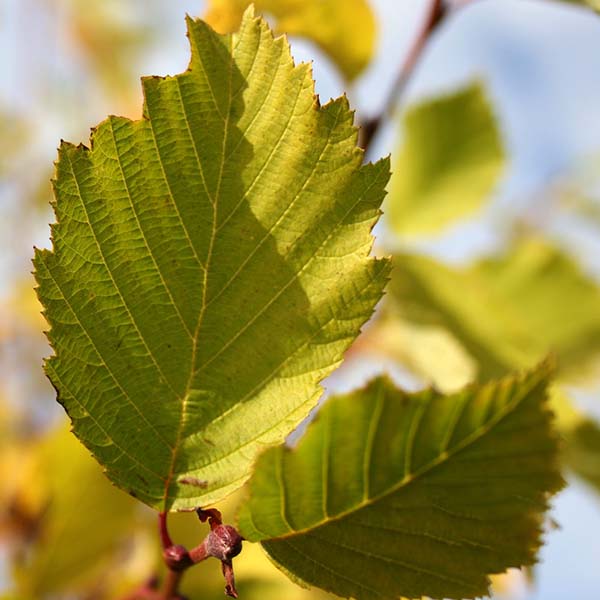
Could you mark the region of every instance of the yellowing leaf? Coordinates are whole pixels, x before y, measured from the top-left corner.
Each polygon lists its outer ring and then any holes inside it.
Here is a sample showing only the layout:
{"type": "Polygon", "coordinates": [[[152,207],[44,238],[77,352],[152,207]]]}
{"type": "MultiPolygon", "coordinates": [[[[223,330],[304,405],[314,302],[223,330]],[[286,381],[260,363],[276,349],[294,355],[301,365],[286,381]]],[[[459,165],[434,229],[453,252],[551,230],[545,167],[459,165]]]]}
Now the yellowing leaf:
{"type": "Polygon", "coordinates": [[[394,164],[390,195],[386,205],[386,212],[393,230],[402,236],[435,232],[457,220],[472,215],[492,193],[503,170],[504,156],[501,139],[493,112],[481,86],[474,84],[454,94],[423,103],[409,110],[404,119],[404,140],[394,164]]]}
{"type": "Polygon", "coordinates": [[[331,373],[382,295],[390,261],[369,258],[372,236],[390,169],[387,161],[362,166],[363,154],[356,146],[356,129],[345,97],[320,107],[307,64],[294,67],[285,38],[274,39],[266,23],[247,12],[239,34],[220,36],[201,21],[188,21],[192,52],[191,69],[172,78],[144,78],[144,118],[138,122],[112,116],[95,128],[90,149],[64,143],[60,149],[55,186],[57,223],[52,226],[53,252],[37,251],[35,263],[39,292],[51,329],[48,335],[56,354],[45,365],[79,437],[103,465],[112,481],[153,507],[176,510],[212,504],[241,486],[249,475],[249,466],[265,445],[280,442],[311,410],[322,392],[319,382],[331,373]]]}
{"type": "Polygon", "coordinates": [[[550,427],[551,414],[546,407],[549,366],[544,365],[526,374],[467,388],[448,397],[430,390],[410,395],[394,387],[385,377],[374,380],[363,390],[329,400],[295,448],[280,446],[266,451],[259,459],[247,489],[249,497],[238,516],[241,533],[249,540],[260,541],[273,561],[296,578],[340,595],[361,600],[404,597],[473,598],[488,594],[489,574],[533,563],[540,540],[541,526],[549,495],[563,485],[557,467],[557,440],[550,427]]]}
{"type": "MultiPolygon", "coordinates": [[[[562,374],[572,378],[584,375],[586,368],[600,351],[600,290],[571,259],[553,247],[535,240],[522,243],[505,255],[482,261],[466,268],[449,267],[426,257],[398,255],[389,291],[388,317],[395,315],[412,322],[444,327],[457,339],[479,365],[479,376],[484,379],[500,376],[513,369],[528,367],[550,352],[557,353],[562,374]]],[[[431,371],[436,371],[436,360],[432,356],[431,371]]]]}
{"type": "MultiPolygon", "coordinates": [[[[376,31],[375,20],[367,0],[254,0],[254,4],[257,10],[275,17],[278,31],[311,39],[335,62],[348,80],[352,80],[360,74],[370,62],[374,51],[376,31]]],[[[250,0],[209,0],[205,18],[216,30],[222,33],[235,31],[239,26],[245,8],[251,4],[250,0]]]]}

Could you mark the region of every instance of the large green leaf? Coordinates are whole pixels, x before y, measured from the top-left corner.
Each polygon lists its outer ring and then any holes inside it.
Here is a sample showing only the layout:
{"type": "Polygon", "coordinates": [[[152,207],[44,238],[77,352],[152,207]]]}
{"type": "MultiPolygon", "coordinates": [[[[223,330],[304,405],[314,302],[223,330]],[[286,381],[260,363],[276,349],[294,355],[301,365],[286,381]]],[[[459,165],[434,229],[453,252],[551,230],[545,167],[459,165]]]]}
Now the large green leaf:
{"type": "MultiPolygon", "coordinates": [[[[254,0],[255,9],[275,17],[278,31],[307,38],[314,41],[337,65],[348,80],[356,78],[370,62],[374,51],[376,35],[376,29],[374,16],[367,0],[254,0]]],[[[250,0],[209,0],[205,18],[216,30],[224,33],[234,31],[238,28],[245,8],[250,4],[250,0]]]]}
{"type": "Polygon", "coordinates": [[[386,212],[394,231],[402,235],[433,233],[459,219],[469,216],[478,209],[494,189],[502,172],[504,157],[501,139],[494,115],[480,84],[474,84],[456,93],[425,102],[409,110],[404,118],[404,140],[395,162],[386,212]]]}
{"type": "MultiPolygon", "coordinates": [[[[583,376],[587,367],[600,351],[600,289],[566,254],[542,242],[531,240],[522,243],[503,256],[481,261],[466,268],[451,267],[428,258],[411,255],[400,255],[395,258],[396,266],[392,278],[386,318],[393,320],[399,316],[414,323],[442,326],[452,333],[479,365],[479,374],[482,379],[496,377],[516,368],[529,367],[551,351],[557,353],[562,373],[571,378],[583,376]]],[[[434,356],[429,367],[435,373],[436,365],[434,356]]]]}
{"type": "Polygon", "coordinates": [[[361,599],[409,597],[472,598],[487,594],[490,574],[533,563],[540,540],[540,529],[549,494],[563,485],[557,467],[557,441],[552,432],[545,398],[550,368],[544,364],[535,371],[445,396],[430,390],[415,394],[404,393],[383,377],[372,381],[365,389],[330,400],[295,449],[282,446],[267,450],[258,460],[254,476],[248,484],[249,498],[238,517],[242,534],[249,540],[260,541],[274,562],[300,580],[344,596],[361,599]]]}
{"type": "Polygon", "coordinates": [[[239,34],[220,36],[201,21],[187,23],[193,53],[189,71],[174,77],[144,79],[144,118],[138,122],[112,116],[93,130],[91,148],[61,144],[55,185],[57,222],[52,228],[54,251],[36,251],[35,263],[39,292],[51,329],[48,335],[55,352],[45,368],[74,424],[74,431],[104,466],[113,482],[156,508],[182,509],[214,503],[244,483],[255,456],[266,445],[279,442],[303,419],[322,393],[319,382],[334,369],[381,296],[390,262],[368,258],[389,169],[387,161],[361,166],[363,154],[356,146],[356,130],[345,98],[319,106],[308,65],[294,67],[285,38],[274,39],[266,23],[247,12],[239,34]]]}

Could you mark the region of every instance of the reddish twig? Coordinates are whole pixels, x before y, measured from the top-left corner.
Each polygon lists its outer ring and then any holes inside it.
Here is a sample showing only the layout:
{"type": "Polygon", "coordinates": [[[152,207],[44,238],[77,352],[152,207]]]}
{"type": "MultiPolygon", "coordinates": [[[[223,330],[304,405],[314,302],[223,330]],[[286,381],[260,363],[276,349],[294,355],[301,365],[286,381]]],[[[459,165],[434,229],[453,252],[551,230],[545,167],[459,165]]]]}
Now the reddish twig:
{"type": "Polygon", "coordinates": [[[200,545],[188,551],[184,546],[173,543],[167,528],[167,513],[159,513],[158,518],[158,527],[161,543],[163,547],[163,559],[168,570],[162,589],[158,590],[158,582],[155,578],[121,600],[183,600],[183,596],[179,595],[179,587],[185,571],[192,566],[210,557],[214,557],[221,561],[223,574],[225,579],[225,593],[232,597],[237,598],[233,568],[232,559],[240,553],[242,548],[242,538],[234,527],[222,523],[221,513],[216,509],[198,509],[197,514],[202,522],[208,521],[210,532],[200,545]]]}
{"type": "Polygon", "coordinates": [[[184,573],[184,570],[178,571],[169,570],[165,582],[165,584],[161,593],[161,600],[169,600],[182,599],[178,592],[179,586],[184,573]]]}
{"type": "Polygon", "coordinates": [[[170,537],[167,526],[167,512],[161,512],[158,516],[159,533],[163,550],[165,550],[174,545],[170,537]]]}
{"type": "Polygon", "coordinates": [[[445,16],[448,10],[443,0],[432,0],[431,4],[422,26],[399,70],[398,75],[392,87],[380,115],[366,121],[361,125],[358,145],[367,151],[385,118],[391,116],[400,97],[406,88],[422,55],[424,49],[431,35],[439,25],[445,16]]]}

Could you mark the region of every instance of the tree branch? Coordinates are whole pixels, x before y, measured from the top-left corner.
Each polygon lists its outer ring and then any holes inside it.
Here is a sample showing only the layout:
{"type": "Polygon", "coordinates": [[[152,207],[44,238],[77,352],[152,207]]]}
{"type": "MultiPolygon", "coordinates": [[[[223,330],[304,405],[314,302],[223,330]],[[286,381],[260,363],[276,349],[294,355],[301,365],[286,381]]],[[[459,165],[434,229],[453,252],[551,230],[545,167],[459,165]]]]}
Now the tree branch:
{"type": "Polygon", "coordinates": [[[443,0],[432,0],[428,11],[422,26],[402,64],[382,110],[379,115],[366,121],[361,125],[359,137],[359,146],[367,151],[385,119],[391,116],[399,99],[405,90],[412,76],[430,37],[446,15],[448,10],[443,0]]]}

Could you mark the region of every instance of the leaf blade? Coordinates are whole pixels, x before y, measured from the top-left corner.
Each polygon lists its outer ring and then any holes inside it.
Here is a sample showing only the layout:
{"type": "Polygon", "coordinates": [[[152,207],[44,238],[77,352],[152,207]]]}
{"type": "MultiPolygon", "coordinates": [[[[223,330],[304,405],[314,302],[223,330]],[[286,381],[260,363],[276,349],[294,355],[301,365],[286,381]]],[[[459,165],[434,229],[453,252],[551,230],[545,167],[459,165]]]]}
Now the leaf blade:
{"type": "Polygon", "coordinates": [[[138,122],[112,116],[93,130],[91,149],[61,144],[55,185],[57,222],[52,228],[54,251],[36,251],[35,265],[40,297],[51,326],[49,337],[56,353],[45,366],[80,438],[107,469],[112,481],[157,509],[183,509],[213,503],[242,485],[254,456],[266,445],[279,442],[312,408],[321,392],[318,382],[331,372],[381,296],[389,268],[388,260],[369,259],[372,226],[377,219],[389,171],[387,161],[364,166],[346,99],[319,106],[307,65],[294,66],[285,39],[274,39],[266,24],[247,12],[239,34],[220,36],[200,21],[188,20],[192,57],[189,70],[174,77],[144,79],[144,118],[138,122]]]}
{"type": "Polygon", "coordinates": [[[249,498],[238,516],[241,533],[250,540],[260,541],[272,559],[299,579],[340,595],[361,598],[394,597],[475,597],[487,593],[488,574],[532,563],[539,543],[541,514],[547,507],[546,493],[559,490],[563,483],[557,469],[557,442],[551,430],[545,395],[549,369],[545,364],[536,371],[444,397],[431,391],[409,396],[384,379],[377,379],[363,390],[330,400],[295,449],[279,447],[263,453],[248,486],[249,498]],[[315,489],[308,475],[319,471],[320,444],[328,435],[337,453],[328,455],[329,470],[338,479],[327,488],[315,489]],[[276,485],[271,471],[279,461],[285,487],[276,485]],[[365,479],[364,458],[374,462],[365,479]],[[335,496],[324,501],[325,489],[335,496]],[[330,508],[325,514],[319,505],[330,508]],[[367,450],[374,440],[376,448],[367,450]]]}

